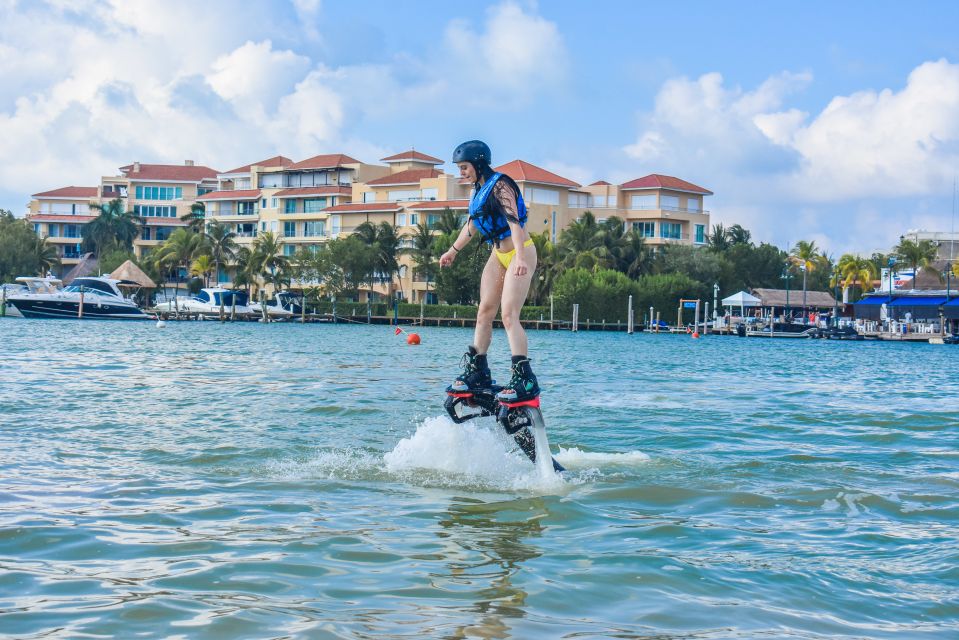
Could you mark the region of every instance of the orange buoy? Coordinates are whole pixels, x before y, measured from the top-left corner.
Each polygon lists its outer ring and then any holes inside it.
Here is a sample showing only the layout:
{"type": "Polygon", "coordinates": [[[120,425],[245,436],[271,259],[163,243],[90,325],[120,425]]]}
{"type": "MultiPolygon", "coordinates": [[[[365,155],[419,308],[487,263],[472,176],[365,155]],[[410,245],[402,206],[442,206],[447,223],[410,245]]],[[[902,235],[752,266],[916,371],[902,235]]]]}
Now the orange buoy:
{"type": "Polygon", "coordinates": [[[693,332],[692,334],[692,338],[697,339],[701,336],[700,335],[698,332],[693,332]]]}
{"type": "Polygon", "coordinates": [[[410,345],[420,345],[420,336],[416,333],[409,333],[407,336],[407,343],[410,345]]]}

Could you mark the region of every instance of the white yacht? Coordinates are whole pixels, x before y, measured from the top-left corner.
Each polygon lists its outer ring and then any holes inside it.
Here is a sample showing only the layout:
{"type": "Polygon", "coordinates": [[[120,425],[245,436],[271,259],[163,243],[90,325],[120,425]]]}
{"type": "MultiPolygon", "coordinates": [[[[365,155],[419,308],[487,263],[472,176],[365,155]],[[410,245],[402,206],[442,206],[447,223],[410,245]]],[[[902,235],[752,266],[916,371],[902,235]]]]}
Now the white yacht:
{"type": "Polygon", "coordinates": [[[179,296],[172,300],[157,304],[155,309],[158,313],[167,314],[174,314],[179,313],[210,318],[219,318],[220,312],[222,306],[224,316],[228,318],[234,313],[234,301],[236,317],[248,317],[252,313],[246,292],[219,288],[203,288],[194,296],[179,296]]]}
{"type": "Polygon", "coordinates": [[[152,319],[149,315],[142,311],[132,299],[125,297],[117,285],[122,284],[134,284],[104,277],[80,277],[75,279],[65,288],[60,289],[61,281],[54,278],[43,278],[22,277],[15,279],[27,287],[27,291],[13,294],[7,298],[8,304],[12,304],[25,318],[71,318],[94,319],[152,319]]]}
{"type": "MultiPolygon", "coordinates": [[[[282,291],[275,294],[274,298],[269,299],[266,304],[267,315],[272,319],[288,319],[301,314],[302,309],[299,296],[289,291],[282,291]]],[[[250,308],[255,315],[262,316],[262,309],[260,303],[256,302],[250,304],[250,308]]]]}

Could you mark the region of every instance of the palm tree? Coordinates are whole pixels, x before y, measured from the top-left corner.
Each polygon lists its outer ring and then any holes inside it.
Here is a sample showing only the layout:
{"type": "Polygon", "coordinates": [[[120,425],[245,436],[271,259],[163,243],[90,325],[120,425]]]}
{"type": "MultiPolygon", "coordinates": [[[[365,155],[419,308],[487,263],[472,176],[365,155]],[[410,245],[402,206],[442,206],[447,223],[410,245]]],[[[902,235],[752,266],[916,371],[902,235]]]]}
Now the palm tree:
{"type": "Polygon", "coordinates": [[[237,250],[236,235],[228,226],[212,220],[206,227],[205,232],[208,242],[210,253],[215,265],[216,282],[219,283],[220,266],[234,259],[237,250]]]}
{"type": "Polygon", "coordinates": [[[913,270],[913,283],[915,283],[920,268],[928,268],[936,258],[938,251],[937,244],[930,240],[923,240],[915,241],[904,238],[903,237],[893,251],[896,257],[910,265],[913,270]]]}
{"type": "Polygon", "coordinates": [[[541,233],[529,233],[537,252],[537,268],[531,283],[530,292],[530,300],[532,304],[539,305],[545,304],[552,290],[553,282],[558,274],[557,259],[558,252],[555,244],[550,239],[548,230],[541,233]]]}
{"type": "Polygon", "coordinates": [[[839,260],[837,266],[837,272],[844,288],[856,287],[859,282],[866,283],[870,283],[876,278],[877,274],[874,264],[870,259],[847,253],[842,255],[839,260]]]}
{"type": "MultiPolygon", "coordinates": [[[[394,276],[398,276],[399,268],[398,257],[402,251],[401,247],[402,235],[397,233],[397,228],[386,221],[382,221],[379,225],[376,249],[377,270],[389,277],[390,300],[393,299],[394,276]]],[[[402,297],[402,289],[400,291],[402,297]]]]}
{"type": "Polygon", "coordinates": [[[180,217],[181,221],[188,223],[188,228],[195,233],[199,233],[203,232],[205,220],[205,207],[204,203],[198,202],[194,202],[187,213],[180,217]]]}
{"type": "Polygon", "coordinates": [[[417,270],[426,278],[426,289],[421,299],[422,303],[428,294],[430,283],[436,267],[437,253],[437,240],[429,226],[424,222],[419,222],[416,226],[416,231],[411,237],[412,247],[405,250],[410,256],[417,270]]]}
{"type": "Polygon", "coordinates": [[[560,263],[564,268],[579,267],[593,268],[599,260],[604,248],[603,239],[603,231],[590,211],[585,211],[579,220],[573,221],[561,234],[559,240],[560,263]]]}
{"type": "Polygon", "coordinates": [[[107,247],[115,245],[132,252],[134,241],[137,237],[144,222],[139,216],[125,210],[124,202],[119,197],[104,204],[90,203],[90,209],[99,212],[96,218],[83,226],[82,234],[84,249],[94,251],[98,260],[107,247]]]}
{"type": "Polygon", "coordinates": [[[729,228],[727,233],[729,240],[732,245],[747,245],[751,244],[751,232],[750,232],[739,224],[735,224],[729,228]]]}
{"type": "Polygon", "coordinates": [[[726,229],[723,224],[718,223],[713,226],[713,232],[707,235],[707,245],[710,250],[718,252],[726,251],[732,244],[732,238],[729,230],[726,229]]]}
{"type": "Polygon", "coordinates": [[[282,254],[282,245],[276,235],[272,232],[263,232],[253,241],[253,264],[255,271],[251,274],[255,277],[262,277],[266,283],[274,284],[275,292],[279,292],[282,288],[283,283],[288,281],[279,275],[285,272],[289,262],[288,258],[282,254]]]}
{"type": "Polygon", "coordinates": [[[448,207],[442,211],[439,218],[434,224],[432,228],[436,230],[443,235],[450,235],[454,237],[458,234],[464,225],[463,215],[456,213],[448,207]]]}
{"type": "Polygon", "coordinates": [[[190,271],[191,275],[203,277],[204,283],[205,286],[209,286],[209,274],[214,270],[215,266],[209,255],[204,254],[197,257],[192,263],[190,267],[190,271]]]}
{"type": "Polygon", "coordinates": [[[653,251],[646,243],[641,233],[632,229],[626,234],[624,244],[617,258],[617,269],[633,279],[650,273],[653,256],[653,251]]]}
{"type": "Polygon", "coordinates": [[[46,238],[37,237],[34,242],[33,249],[33,254],[39,270],[39,274],[41,277],[48,273],[54,268],[61,264],[61,259],[57,250],[56,246],[49,244],[46,238]]]}
{"type": "MultiPolygon", "coordinates": [[[[203,253],[205,246],[204,237],[185,228],[181,228],[174,231],[164,243],[158,247],[152,256],[159,271],[168,272],[172,269],[177,270],[182,267],[188,270],[191,263],[203,253]]],[[[175,275],[175,291],[178,296],[179,274],[175,275]]]]}
{"type": "Polygon", "coordinates": [[[801,270],[803,275],[803,302],[804,316],[806,312],[807,275],[815,270],[824,263],[824,257],[816,245],[814,241],[803,241],[798,242],[793,249],[789,257],[790,262],[801,270]]]}

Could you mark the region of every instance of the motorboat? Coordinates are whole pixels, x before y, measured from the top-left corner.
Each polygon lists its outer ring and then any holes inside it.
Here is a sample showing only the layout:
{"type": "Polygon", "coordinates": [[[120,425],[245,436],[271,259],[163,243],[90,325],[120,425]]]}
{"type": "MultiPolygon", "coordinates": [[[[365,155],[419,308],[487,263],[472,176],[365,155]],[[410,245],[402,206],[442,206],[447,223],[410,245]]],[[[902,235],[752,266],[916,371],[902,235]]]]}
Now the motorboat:
{"type": "Polygon", "coordinates": [[[76,277],[67,287],[61,288],[61,281],[54,278],[19,277],[15,280],[27,287],[27,291],[13,294],[6,299],[26,318],[130,319],[151,319],[152,317],[139,308],[135,301],[123,295],[119,287],[123,285],[140,286],[133,283],[100,276],[76,277]]]}
{"type": "Polygon", "coordinates": [[[220,318],[221,308],[225,318],[233,317],[234,312],[237,317],[248,317],[252,313],[246,292],[221,288],[203,288],[195,296],[178,296],[173,300],[158,303],[154,309],[160,314],[177,314],[194,315],[207,318],[220,318]]]}
{"type": "MultiPolygon", "coordinates": [[[[270,299],[266,302],[266,308],[269,318],[273,320],[282,319],[287,319],[301,315],[302,309],[299,296],[288,291],[276,292],[274,297],[270,299]]],[[[250,303],[250,310],[256,315],[262,316],[262,308],[259,302],[250,303]]]]}

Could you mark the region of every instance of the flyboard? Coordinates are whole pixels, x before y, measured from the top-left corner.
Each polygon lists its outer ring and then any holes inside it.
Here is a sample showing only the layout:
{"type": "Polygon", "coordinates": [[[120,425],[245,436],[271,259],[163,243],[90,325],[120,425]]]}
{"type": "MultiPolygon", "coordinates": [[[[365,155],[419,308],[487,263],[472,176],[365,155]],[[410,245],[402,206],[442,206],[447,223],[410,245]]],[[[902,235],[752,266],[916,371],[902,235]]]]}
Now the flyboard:
{"type": "Polygon", "coordinates": [[[496,399],[496,394],[504,388],[496,384],[488,389],[465,392],[460,392],[447,388],[447,397],[444,405],[452,420],[458,424],[480,417],[496,416],[497,421],[535,465],[537,458],[551,460],[554,472],[566,471],[551,455],[545,429],[545,423],[541,412],[539,396],[529,400],[514,402],[504,402],[496,399]]]}

